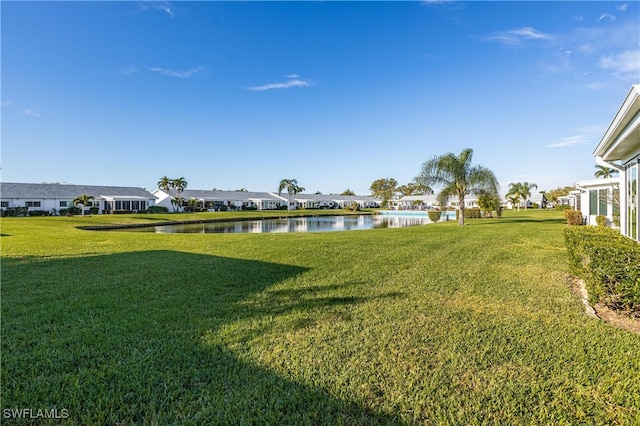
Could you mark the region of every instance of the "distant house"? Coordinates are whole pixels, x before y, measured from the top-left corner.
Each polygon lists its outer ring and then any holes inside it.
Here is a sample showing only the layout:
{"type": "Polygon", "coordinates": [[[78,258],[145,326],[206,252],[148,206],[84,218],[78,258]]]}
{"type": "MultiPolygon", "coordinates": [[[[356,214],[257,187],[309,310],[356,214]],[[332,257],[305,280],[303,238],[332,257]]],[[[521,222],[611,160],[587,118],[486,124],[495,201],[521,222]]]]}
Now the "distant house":
{"type": "MultiPolygon", "coordinates": [[[[437,195],[433,194],[427,195],[408,195],[396,200],[389,200],[390,208],[400,210],[426,210],[434,208],[442,208],[440,207],[437,195]]],[[[472,194],[465,197],[465,208],[478,208],[478,199],[476,195],[472,194]]],[[[444,208],[457,208],[458,202],[458,196],[453,196],[448,199],[447,205],[444,208]]]]}
{"type": "Polygon", "coordinates": [[[621,233],[633,239],[640,240],[639,214],[640,210],[638,192],[638,177],[640,165],[640,84],[632,85],[632,87],[610,125],[593,153],[597,164],[618,170],[620,174],[619,179],[620,207],[620,227],[621,233]]]}
{"type": "Polygon", "coordinates": [[[143,188],[131,187],[97,186],[60,184],[10,183],[2,182],[0,186],[0,206],[3,212],[15,208],[25,208],[29,211],[40,211],[54,215],[73,206],[73,200],[82,195],[88,195],[94,197],[84,209],[96,208],[98,214],[112,213],[120,211],[144,211],[155,204],[156,198],[143,188]]]}
{"type": "MultiPolygon", "coordinates": [[[[286,204],[286,198],[280,197],[276,194],[265,192],[233,191],[213,190],[184,190],[181,194],[183,201],[182,205],[177,207],[179,211],[183,211],[188,204],[189,200],[195,200],[198,207],[209,211],[230,210],[241,210],[249,208],[260,210],[272,210],[286,204]]],[[[155,189],[152,194],[157,198],[157,205],[166,207],[169,211],[173,211],[172,199],[177,196],[176,190],[172,190],[155,189]]]]}
{"type": "Polygon", "coordinates": [[[569,196],[569,203],[570,207],[583,213],[585,224],[596,225],[596,216],[601,215],[606,217],[608,226],[619,226],[620,214],[620,203],[619,178],[613,178],[584,180],[576,183],[576,190],[571,192],[569,196]]]}
{"type": "MultiPolygon", "coordinates": [[[[288,202],[286,193],[279,194],[267,192],[231,191],[213,190],[184,190],[181,194],[183,201],[183,205],[178,207],[181,212],[190,200],[195,200],[200,208],[213,211],[220,210],[240,210],[250,208],[260,210],[273,210],[286,206],[288,202]]],[[[361,196],[347,196],[299,193],[292,197],[292,204],[294,203],[296,208],[314,209],[333,208],[342,208],[351,203],[356,202],[363,208],[372,208],[379,207],[379,200],[373,197],[361,196]]],[[[171,212],[173,208],[171,201],[178,193],[174,190],[157,189],[152,192],[158,198],[157,205],[167,207],[171,212]]]]}
{"type": "MultiPolygon", "coordinates": [[[[357,203],[362,208],[376,208],[380,207],[380,200],[376,198],[368,196],[358,196],[323,194],[307,194],[302,193],[292,196],[297,208],[323,209],[328,208],[344,208],[353,203],[357,203]]],[[[286,198],[286,193],[282,195],[286,198]]]]}

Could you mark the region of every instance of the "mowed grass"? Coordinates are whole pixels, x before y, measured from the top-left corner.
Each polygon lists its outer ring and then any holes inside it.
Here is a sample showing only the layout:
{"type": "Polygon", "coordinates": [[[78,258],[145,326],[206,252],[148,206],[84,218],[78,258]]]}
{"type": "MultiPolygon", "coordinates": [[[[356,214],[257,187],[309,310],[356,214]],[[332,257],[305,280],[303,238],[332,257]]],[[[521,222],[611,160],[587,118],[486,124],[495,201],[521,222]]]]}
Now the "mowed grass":
{"type": "Polygon", "coordinates": [[[75,225],[145,221],[149,216],[2,219],[2,408],[68,409],[68,424],[547,424],[640,424],[640,337],[584,315],[582,303],[571,292],[566,280],[568,268],[563,241],[563,212],[523,211],[499,219],[471,220],[462,228],[451,222],[410,228],[309,234],[163,234],[81,231],[75,225]]]}

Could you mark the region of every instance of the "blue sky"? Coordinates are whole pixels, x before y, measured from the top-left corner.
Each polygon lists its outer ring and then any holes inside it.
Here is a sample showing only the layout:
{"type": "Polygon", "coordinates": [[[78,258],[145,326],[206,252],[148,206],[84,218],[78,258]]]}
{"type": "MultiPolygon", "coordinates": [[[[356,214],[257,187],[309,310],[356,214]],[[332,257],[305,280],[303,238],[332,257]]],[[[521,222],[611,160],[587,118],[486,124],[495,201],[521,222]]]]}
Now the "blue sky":
{"type": "Polygon", "coordinates": [[[633,84],[640,81],[640,2],[119,2],[1,2],[2,181],[138,186],[152,190],[161,176],[185,177],[191,189],[248,189],[254,191],[276,191],[281,178],[294,178],[309,192],[338,193],[348,188],[366,195],[373,180],[391,177],[405,185],[419,173],[421,164],[436,155],[474,148],[473,161],[493,170],[505,189],[510,182],[529,181],[547,190],[593,177],[595,163],[591,154],[633,84]]]}

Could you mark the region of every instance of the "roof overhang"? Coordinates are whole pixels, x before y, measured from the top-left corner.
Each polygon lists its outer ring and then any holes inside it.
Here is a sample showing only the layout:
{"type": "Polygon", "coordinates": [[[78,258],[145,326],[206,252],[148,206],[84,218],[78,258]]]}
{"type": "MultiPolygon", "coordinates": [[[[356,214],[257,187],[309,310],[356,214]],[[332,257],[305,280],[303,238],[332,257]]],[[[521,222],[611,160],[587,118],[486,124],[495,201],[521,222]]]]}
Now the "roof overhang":
{"type": "Polygon", "coordinates": [[[632,86],[630,91],[606,132],[593,153],[594,157],[600,157],[607,162],[623,160],[630,157],[635,153],[640,152],[640,83],[632,86]]]}

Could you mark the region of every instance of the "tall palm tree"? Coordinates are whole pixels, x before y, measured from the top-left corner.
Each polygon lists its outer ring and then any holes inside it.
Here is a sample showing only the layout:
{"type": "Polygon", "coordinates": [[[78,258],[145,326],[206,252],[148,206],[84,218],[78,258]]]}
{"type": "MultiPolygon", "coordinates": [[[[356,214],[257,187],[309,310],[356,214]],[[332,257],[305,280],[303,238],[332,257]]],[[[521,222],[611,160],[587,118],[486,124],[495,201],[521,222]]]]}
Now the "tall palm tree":
{"type": "Polygon", "coordinates": [[[424,163],[420,175],[415,179],[418,184],[429,186],[443,186],[438,195],[441,205],[446,205],[446,198],[457,195],[459,212],[458,225],[464,225],[464,201],[466,195],[483,191],[497,194],[499,185],[494,173],[490,170],[480,165],[471,165],[473,149],[466,148],[457,156],[451,152],[441,156],[437,156],[424,163]]]}
{"type": "Polygon", "coordinates": [[[72,201],[74,206],[75,206],[81,205],[81,215],[84,216],[85,214],[85,208],[89,203],[89,201],[94,199],[94,197],[90,195],[83,194],[83,195],[78,196],[72,201]]]}
{"type": "Polygon", "coordinates": [[[531,195],[531,191],[534,189],[538,189],[538,187],[535,183],[523,182],[521,185],[522,194],[524,198],[525,202],[525,210],[527,210],[528,202],[529,199],[531,195]]]}
{"type": "Polygon", "coordinates": [[[600,165],[596,165],[595,168],[597,169],[594,175],[597,178],[604,178],[604,179],[613,177],[613,173],[614,174],[619,172],[615,169],[600,165]]]}
{"type": "Polygon", "coordinates": [[[278,191],[279,197],[286,188],[288,196],[288,211],[291,211],[291,198],[292,196],[302,192],[306,189],[297,185],[299,184],[296,179],[282,179],[279,184],[278,191]]]}
{"type": "Polygon", "coordinates": [[[159,180],[157,184],[159,189],[161,189],[168,192],[172,185],[171,180],[165,175],[159,180]]]}
{"type": "Polygon", "coordinates": [[[510,183],[508,193],[507,191],[506,196],[513,206],[517,206],[518,213],[520,210],[520,203],[521,199],[526,198],[524,193],[524,189],[521,182],[516,183],[510,183]]]}
{"type": "Polygon", "coordinates": [[[170,184],[171,188],[176,189],[179,197],[183,191],[187,188],[188,184],[184,177],[174,179],[170,180],[170,184]]]}

